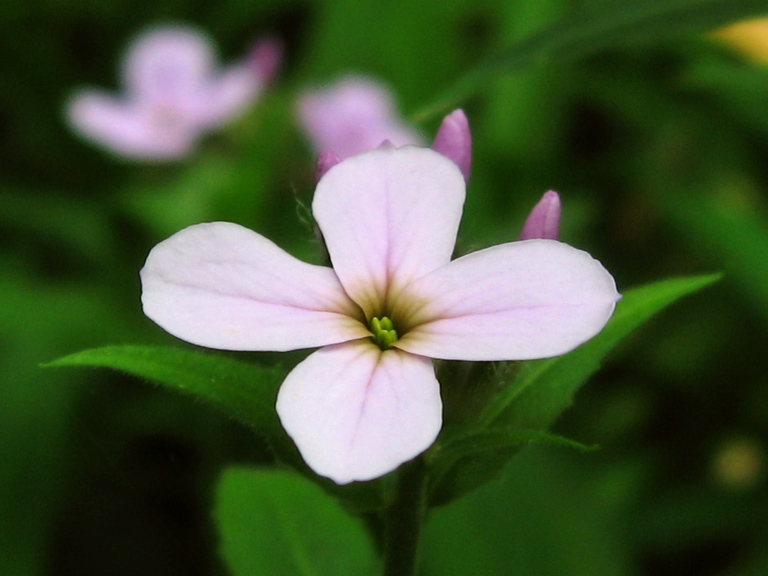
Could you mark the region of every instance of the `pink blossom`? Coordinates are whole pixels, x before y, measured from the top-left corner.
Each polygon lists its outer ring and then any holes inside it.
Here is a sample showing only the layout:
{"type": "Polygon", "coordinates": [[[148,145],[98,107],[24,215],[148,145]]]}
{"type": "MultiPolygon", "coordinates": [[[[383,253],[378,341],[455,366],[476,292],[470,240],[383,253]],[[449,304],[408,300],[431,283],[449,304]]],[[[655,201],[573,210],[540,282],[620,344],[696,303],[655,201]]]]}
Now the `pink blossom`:
{"type": "Polygon", "coordinates": [[[243,113],[259,94],[274,73],[280,58],[279,46],[271,39],[259,42],[245,61],[220,70],[215,67],[213,44],[209,38],[195,29],[179,26],[171,26],[153,29],[139,36],[130,46],[124,59],[121,74],[124,91],[123,95],[112,95],[96,89],[83,89],[72,97],[66,107],[67,116],[74,129],[87,139],[99,144],[117,154],[128,158],[148,160],[169,160],[181,158],[189,154],[202,134],[243,113]]]}
{"type": "Polygon", "coordinates": [[[317,155],[331,150],[342,159],[358,154],[379,146],[385,140],[396,146],[425,144],[423,137],[416,130],[404,123],[397,113],[391,92],[382,84],[367,78],[356,76],[350,76],[325,88],[306,91],[300,98],[297,105],[299,120],[317,155]]]}
{"type": "Polygon", "coordinates": [[[179,232],[151,250],[142,273],[144,313],[173,335],[198,345],[227,350],[280,351],[319,347],[288,374],[277,396],[277,413],[310,468],[340,484],[375,478],[391,471],[428,448],[440,432],[442,417],[440,390],[431,358],[474,361],[534,359],[564,354],[597,334],[612,314],[618,295],[612,276],[587,253],[554,240],[538,239],[502,244],[451,260],[465,196],[465,181],[456,164],[430,149],[382,146],[334,165],[318,183],[311,209],[326,242],[333,268],[308,264],[293,257],[262,236],[232,223],[219,222],[196,225],[179,232]]]}

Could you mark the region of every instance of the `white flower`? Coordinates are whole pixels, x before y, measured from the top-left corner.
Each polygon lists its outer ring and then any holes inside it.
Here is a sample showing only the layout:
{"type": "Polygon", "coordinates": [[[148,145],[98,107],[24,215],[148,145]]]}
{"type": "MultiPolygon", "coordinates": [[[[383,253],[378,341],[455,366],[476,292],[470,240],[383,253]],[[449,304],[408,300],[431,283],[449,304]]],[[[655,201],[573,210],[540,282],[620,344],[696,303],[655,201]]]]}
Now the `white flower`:
{"type": "Polygon", "coordinates": [[[194,344],[228,350],[277,351],[322,347],[290,371],[276,399],[279,417],[311,469],[340,483],[371,479],[389,472],[431,446],[441,427],[442,410],[439,386],[430,358],[478,361],[532,359],[564,354],[598,333],[611,315],[618,296],[612,276],[591,255],[554,240],[535,239],[498,245],[451,261],[465,195],[465,181],[456,164],[433,150],[410,147],[383,146],[333,165],[318,183],[312,206],[334,268],[312,265],[297,260],[260,235],[232,223],[208,223],[187,228],[152,249],[142,273],[144,312],[167,331],[194,344]]]}

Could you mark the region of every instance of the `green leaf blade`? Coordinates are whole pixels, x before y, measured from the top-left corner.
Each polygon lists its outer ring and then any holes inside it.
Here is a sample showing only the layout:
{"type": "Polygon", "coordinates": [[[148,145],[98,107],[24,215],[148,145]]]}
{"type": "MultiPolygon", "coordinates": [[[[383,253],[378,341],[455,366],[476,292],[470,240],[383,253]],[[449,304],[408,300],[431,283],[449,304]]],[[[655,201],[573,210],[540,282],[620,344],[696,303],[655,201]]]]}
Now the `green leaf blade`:
{"type": "Polygon", "coordinates": [[[703,276],[666,280],[627,291],[617,306],[616,312],[600,334],[570,353],[555,358],[526,362],[513,389],[513,394],[491,404],[483,419],[485,425],[500,424],[526,429],[543,429],[551,425],[564,409],[570,405],[574,394],[581,385],[600,368],[601,363],[620,341],[655,315],[684,296],[691,294],[715,282],[721,277],[718,273],[703,276]]]}
{"type": "Polygon", "coordinates": [[[560,21],[506,49],[468,72],[437,98],[434,103],[417,112],[414,116],[420,120],[437,115],[453,107],[478,91],[496,76],[536,64],[554,62],[573,61],[609,48],[641,43],[649,43],[685,34],[698,33],[748,17],[768,14],[768,5],[762,0],[643,0],[615,1],[592,2],[593,7],[576,9],[565,15],[560,21]]]}
{"type": "Polygon", "coordinates": [[[520,451],[525,443],[540,441],[562,445],[564,439],[554,441],[544,432],[571,403],[574,394],[583,383],[600,368],[601,363],[620,341],[653,316],[682,297],[693,293],[719,280],[719,274],[668,280],[626,291],[612,318],[600,334],[566,355],[548,359],[524,362],[520,371],[514,371],[515,377],[489,403],[478,424],[471,425],[470,430],[455,434],[444,434],[429,453],[434,477],[431,489],[431,505],[443,505],[498,477],[509,459],[520,451]],[[479,448],[472,454],[472,446],[479,448]]]}
{"type": "Polygon", "coordinates": [[[254,574],[269,574],[273,576],[361,576],[375,573],[376,561],[374,550],[361,522],[347,514],[337,501],[311,482],[294,474],[282,471],[232,468],[225,472],[217,488],[215,516],[221,539],[221,552],[233,576],[250,576],[254,574]]]}
{"type": "Polygon", "coordinates": [[[428,452],[428,461],[431,465],[430,484],[430,491],[437,495],[432,500],[432,505],[439,505],[449,502],[444,496],[454,493],[465,493],[478,485],[478,478],[494,478],[499,474],[503,465],[523,448],[531,444],[540,444],[579,450],[585,452],[597,450],[597,446],[588,446],[567,438],[534,430],[527,430],[505,427],[471,432],[440,443],[435,449],[428,452]]]}
{"type": "Polygon", "coordinates": [[[757,310],[768,320],[768,257],[768,226],[763,215],[766,206],[740,202],[731,196],[720,197],[714,194],[701,194],[695,197],[681,192],[668,199],[659,194],[656,200],[674,224],[679,229],[716,265],[722,266],[731,282],[739,287],[757,310]]]}
{"type": "Polygon", "coordinates": [[[222,410],[235,419],[255,429],[268,439],[284,436],[275,412],[274,405],[276,393],[284,377],[284,372],[276,368],[253,365],[212,354],[176,348],[149,346],[136,346],[124,345],[85,350],[50,362],[44,367],[87,367],[108,368],[155,382],[166,388],[193,396],[222,410]]]}

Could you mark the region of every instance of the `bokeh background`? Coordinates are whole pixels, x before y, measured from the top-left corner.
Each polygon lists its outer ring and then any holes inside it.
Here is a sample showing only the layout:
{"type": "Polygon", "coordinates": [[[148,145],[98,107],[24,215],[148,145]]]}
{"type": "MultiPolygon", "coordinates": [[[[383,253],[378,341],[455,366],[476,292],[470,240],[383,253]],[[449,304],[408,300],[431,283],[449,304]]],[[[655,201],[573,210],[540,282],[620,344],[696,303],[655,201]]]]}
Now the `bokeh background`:
{"type": "MultiPolygon", "coordinates": [[[[181,345],[141,315],[138,272],[150,247],[185,225],[214,220],[234,221],[257,230],[301,258],[317,260],[317,248],[304,213],[314,186],[314,156],[296,120],[295,103],[300,92],[356,71],[390,85],[406,118],[431,135],[442,114],[416,115],[471,68],[503,49],[595,3],[560,0],[446,1],[261,0],[133,2],[6,0],[0,10],[0,573],[5,576],[224,575],[211,514],[212,486],[224,465],[269,461],[269,453],[250,432],[196,402],[106,370],[40,369],[39,364],[88,347],[129,343],[181,345]],[[284,64],[270,89],[241,120],[206,138],[193,155],[177,163],[148,165],[121,160],[78,138],[68,127],[61,108],[74,89],[87,84],[118,89],[116,70],[126,44],[146,26],[171,22],[199,25],[217,41],[223,60],[239,59],[257,37],[270,33],[284,42],[284,64]]],[[[768,420],[768,53],[768,24],[756,33],[662,35],[626,44],[615,39],[578,58],[536,58],[530,65],[484,76],[471,97],[460,102],[471,122],[475,157],[460,241],[465,250],[514,239],[528,211],[547,189],[559,190],[564,205],[561,239],[593,253],[614,274],[621,289],[673,276],[722,271],[724,280],[669,309],[623,343],[555,427],[558,433],[602,448],[586,455],[560,448],[530,447],[512,461],[501,480],[431,514],[423,540],[422,572],[426,575],[689,575],[756,576],[768,573],[768,491],[766,487],[768,420]]]]}

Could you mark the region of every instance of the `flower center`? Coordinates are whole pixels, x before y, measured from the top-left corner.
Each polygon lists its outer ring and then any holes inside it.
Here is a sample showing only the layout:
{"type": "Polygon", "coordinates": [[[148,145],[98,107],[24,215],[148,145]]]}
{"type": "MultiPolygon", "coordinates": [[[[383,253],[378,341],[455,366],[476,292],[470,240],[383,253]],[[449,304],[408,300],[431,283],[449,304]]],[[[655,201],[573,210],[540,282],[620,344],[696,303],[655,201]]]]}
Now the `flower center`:
{"type": "Polygon", "coordinates": [[[375,317],[370,321],[369,327],[374,341],[382,350],[386,350],[390,348],[392,343],[398,340],[398,335],[390,318],[383,316],[381,318],[375,317]]]}

